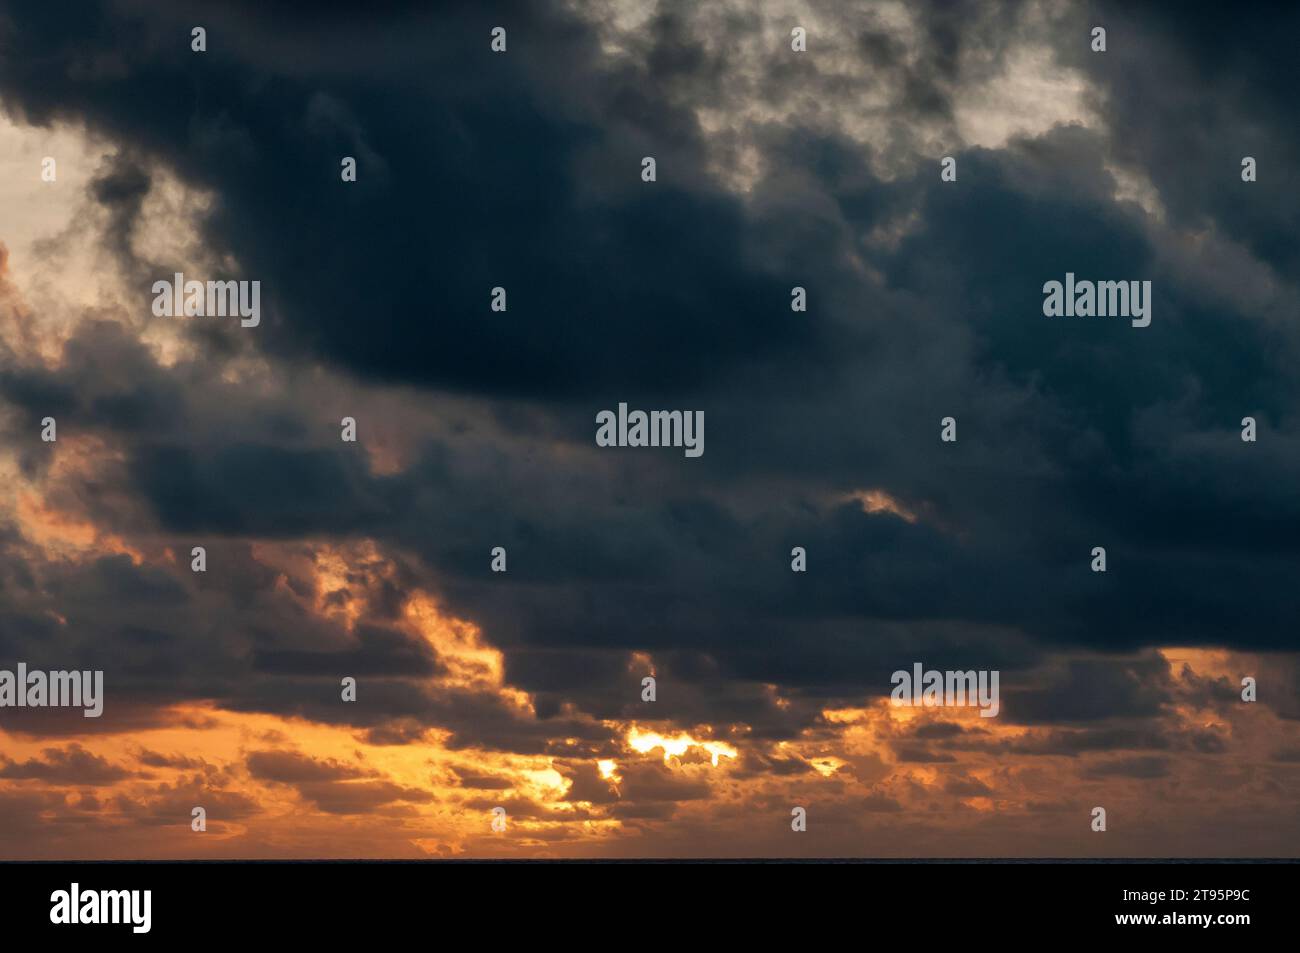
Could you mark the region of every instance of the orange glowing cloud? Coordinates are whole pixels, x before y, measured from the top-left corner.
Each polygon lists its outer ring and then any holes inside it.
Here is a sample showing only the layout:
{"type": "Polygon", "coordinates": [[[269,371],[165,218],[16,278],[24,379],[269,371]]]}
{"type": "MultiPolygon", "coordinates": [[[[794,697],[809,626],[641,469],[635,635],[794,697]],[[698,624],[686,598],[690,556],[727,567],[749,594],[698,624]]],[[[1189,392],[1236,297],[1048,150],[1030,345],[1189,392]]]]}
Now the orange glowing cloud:
{"type": "Polygon", "coordinates": [[[707,753],[714,767],[719,766],[719,757],[734,759],[738,757],[738,749],[724,742],[706,739],[697,739],[685,732],[672,735],[665,735],[655,731],[644,730],[633,724],[628,730],[626,738],[627,747],[639,753],[647,753],[656,749],[662,750],[664,762],[668,762],[670,758],[681,758],[690,748],[698,748],[707,753]]]}

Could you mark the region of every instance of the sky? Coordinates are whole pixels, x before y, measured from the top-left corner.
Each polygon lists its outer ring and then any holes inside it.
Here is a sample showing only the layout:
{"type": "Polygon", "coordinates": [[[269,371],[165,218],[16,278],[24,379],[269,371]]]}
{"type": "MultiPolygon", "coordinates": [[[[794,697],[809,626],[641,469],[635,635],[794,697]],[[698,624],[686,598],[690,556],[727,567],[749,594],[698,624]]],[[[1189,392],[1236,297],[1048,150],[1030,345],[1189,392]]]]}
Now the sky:
{"type": "Polygon", "coordinates": [[[0,707],[0,858],[1300,856],[1300,424],[1299,137],[1292,117],[1300,11],[1156,3],[578,0],[363,4],[96,0],[79,4],[0,2],[0,606],[0,669],[103,671],[105,710],[0,707]],[[596,415],[619,406],[703,413],[705,450],[598,445],[596,415]],[[1078,279],[1151,282],[1150,319],[1044,316],[1044,283],[1078,279]],[[1000,708],[894,705],[892,673],[914,667],[1000,674],[1000,708]],[[155,313],[155,281],[259,281],[261,319],[155,313]]]}

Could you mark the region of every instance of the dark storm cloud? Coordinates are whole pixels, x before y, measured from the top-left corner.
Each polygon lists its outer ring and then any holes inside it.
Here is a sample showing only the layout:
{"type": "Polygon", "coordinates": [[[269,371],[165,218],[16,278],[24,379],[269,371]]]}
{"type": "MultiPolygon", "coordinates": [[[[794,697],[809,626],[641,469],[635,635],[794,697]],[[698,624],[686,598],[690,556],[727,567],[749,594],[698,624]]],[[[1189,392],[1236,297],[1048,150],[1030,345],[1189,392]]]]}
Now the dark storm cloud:
{"type": "Polygon", "coordinates": [[[1007,746],[1018,753],[1077,756],[1089,752],[1128,749],[1145,749],[1166,750],[1172,748],[1172,740],[1166,731],[1157,725],[1140,727],[1094,728],[1078,730],[1053,730],[1040,737],[1023,739],[1011,743],[1007,746]]]}
{"type": "Polygon", "coordinates": [[[1143,756],[1138,757],[1114,759],[1095,763],[1088,767],[1083,773],[1085,777],[1092,778],[1121,777],[1123,778],[1150,779],[1163,777],[1169,774],[1169,759],[1143,756]]]}
{"type": "Polygon", "coordinates": [[[153,567],[135,565],[129,556],[123,554],[104,557],[94,561],[81,594],[90,597],[123,599],[135,604],[151,605],[160,609],[185,603],[189,597],[186,590],[169,574],[153,567]]]}
{"type": "Polygon", "coordinates": [[[328,653],[319,651],[275,649],[257,652],[253,661],[254,668],[261,672],[278,675],[328,676],[340,672],[347,672],[355,676],[401,676],[413,678],[428,677],[445,672],[428,645],[417,641],[404,633],[361,623],[355,630],[356,646],[345,651],[328,653]]]}
{"type": "Polygon", "coordinates": [[[1300,28],[1300,11],[1283,3],[1229,17],[1216,4],[1162,2],[1140,6],[1109,2],[1092,4],[1095,22],[1108,26],[1110,39],[1105,57],[1090,57],[1084,45],[1059,44],[1063,61],[1083,69],[1104,93],[1116,152],[1146,170],[1177,221],[1192,227],[1212,225],[1285,274],[1294,275],[1298,261],[1295,236],[1300,228],[1300,142],[1294,127],[1294,91],[1300,72],[1288,42],[1300,28]],[[1258,181],[1245,187],[1239,177],[1243,156],[1254,156],[1259,164],[1258,181]]]}
{"type": "MultiPolygon", "coordinates": [[[[478,774],[462,770],[453,770],[457,782],[461,787],[482,790],[508,790],[514,787],[515,781],[510,778],[499,776],[478,774]]],[[[590,767],[593,772],[596,768],[590,767]]],[[[576,799],[570,796],[571,800],[576,799]]]]}
{"type": "Polygon", "coordinates": [[[1150,718],[1158,715],[1172,700],[1167,663],[1156,655],[1127,662],[1108,659],[1076,659],[1068,661],[1038,686],[1022,690],[1004,687],[1002,691],[1006,716],[1018,722],[1086,722],[1110,718],[1150,718]]]}
{"type": "Polygon", "coordinates": [[[414,813],[408,805],[415,803],[425,803],[433,800],[433,795],[427,791],[383,781],[362,781],[345,783],[321,782],[306,782],[296,785],[299,794],[322,811],[332,814],[360,814],[381,813],[397,815],[414,813]]]}
{"type": "Polygon", "coordinates": [[[710,786],[707,781],[702,779],[684,778],[680,773],[672,771],[662,761],[648,761],[620,766],[621,781],[618,786],[622,798],[631,803],[639,804],[660,801],[670,801],[677,802],[702,799],[709,796],[710,786]]]}
{"type": "Polygon", "coordinates": [[[108,214],[103,230],[103,244],[115,257],[138,288],[151,285],[151,273],[164,271],[150,263],[138,260],[131,252],[144,201],[152,188],[152,180],[147,168],[126,150],[106,160],[89,186],[89,195],[108,214]]]}
{"type": "Polygon", "coordinates": [[[873,793],[859,802],[857,806],[862,810],[871,813],[895,813],[903,811],[903,805],[895,799],[881,793],[873,793]]]}
{"type": "Polygon", "coordinates": [[[140,447],[133,460],[133,476],[144,494],[154,502],[159,518],[172,530],[207,531],[275,537],[319,533],[352,533],[386,517],[378,500],[366,500],[364,468],[355,458],[329,451],[296,451],[269,445],[239,444],[218,449],[202,458],[193,449],[168,446],[140,447]]]}
{"type": "Polygon", "coordinates": [[[249,752],[246,762],[249,773],[256,780],[292,786],[305,799],[324,812],[334,814],[362,814],[380,808],[390,811],[396,802],[424,802],[432,800],[430,792],[373,779],[376,773],[332,759],[320,759],[287,749],[249,752]]]}
{"type": "Polygon", "coordinates": [[[945,784],[944,789],[946,793],[961,797],[989,797],[994,796],[994,791],[976,778],[950,778],[945,784]]]}
{"type": "Polygon", "coordinates": [[[617,790],[611,782],[601,777],[597,766],[590,762],[577,761],[556,763],[556,768],[571,784],[564,797],[571,802],[586,802],[596,805],[616,804],[619,799],[617,790]]]}
{"type": "Polygon", "coordinates": [[[744,751],[741,756],[741,763],[736,773],[740,777],[765,775],[790,776],[811,774],[815,769],[810,763],[798,757],[767,756],[755,751],[744,751]]]}
{"type": "Polygon", "coordinates": [[[19,788],[0,792],[0,845],[4,848],[6,856],[20,856],[26,844],[30,841],[31,833],[49,811],[62,811],[68,809],[61,792],[46,790],[26,790],[19,788]]]}
{"type": "MultiPolygon", "coordinates": [[[[46,370],[10,359],[0,369],[0,396],[21,414],[13,423],[13,437],[37,424],[47,414],[62,422],[61,436],[103,430],[127,436],[187,426],[193,422],[186,418],[185,381],[161,369],[140,342],[117,324],[105,321],[88,321],[63,345],[61,374],[55,376],[46,370]]],[[[29,456],[43,468],[51,454],[29,456]]]]}
{"type": "Polygon", "coordinates": [[[204,765],[202,760],[187,757],[183,755],[166,754],[145,749],[139,752],[137,758],[140,763],[146,766],[156,768],[170,768],[193,769],[200,768],[204,765]]]}
{"type": "Polygon", "coordinates": [[[39,780],[54,785],[86,786],[109,785],[132,776],[132,772],[115,765],[75,744],[64,748],[49,748],[44,750],[41,758],[34,758],[19,762],[0,756],[0,779],[39,780]]]}
{"type": "Polygon", "coordinates": [[[245,759],[251,777],[261,780],[293,784],[311,782],[347,780],[365,777],[374,774],[332,759],[321,760],[297,752],[272,750],[250,752],[245,759]]]}
{"type": "Polygon", "coordinates": [[[225,786],[226,778],[208,778],[198,774],[182,778],[171,784],[165,783],[154,785],[135,797],[120,793],[111,800],[116,812],[134,823],[156,827],[184,826],[187,830],[194,806],[203,806],[211,819],[210,824],[223,825],[229,822],[236,822],[257,815],[261,808],[254,799],[236,791],[226,790],[225,786]]]}
{"type": "Polygon", "coordinates": [[[914,745],[894,745],[894,754],[898,761],[906,763],[934,764],[952,763],[957,760],[951,755],[944,753],[932,751],[923,747],[914,745]]]}
{"type": "MultiPolygon", "coordinates": [[[[377,378],[439,383],[484,392],[556,395],[639,386],[695,385],[747,353],[798,351],[810,341],[787,320],[789,282],[736,254],[745,241],[740,203],[715,189],[696,187],[694,120],[654,98],[645,76],[598,68],[595,39],[560,11],[523,3],[489,11],[463,3],[414,18],[387,21],[404,39],[383,60],[351,60],[351,71],[301,78],[278,64],[354,52],[347,18],[326,18],[314,32],[296,33],[290,57],[271,19],[244,8],[206,12],[210,53],[189,52],[189,20],[163,8],[120,18],[108,7],[90,7],[73,19],[21,6],[7,12],[7,36],[20,39],[27,55],[0,70],[0,96],[32,122],[75,116],[160,158],[193,185],[214,189],[220,200],[204,226],[208,236],[238,255],[244,272],[264,282],[267,344],[277,351],[316,354],[377,378]],[[343,115],[362,117],[365,143],[382,159],[382,175],[363,164],[356,188],[339,181],[339,158],[359,151],[343,115]],[[516,55],[494,56],[488,48],[489,29],[503,18],[512,25],[516,55]],[[640,180],[643,139],[663,166],[660,181],[647,187],[640,180]],[[508,314],[489,311],[489,289],[501,285],[510,293],[508,314]],[[81,63],[110,58],[119,68],[87,76],[81,63]],[[598,183],[585,174],[590,164],[625,170],[598,183]]],[[[137,200],[148,179],[112,174],[98,182],[99,196],[117,207],[137,200]]]]}
{"type": "MultiPolygon", "coordinates": [[[[260,401],[220,378],[220,350],[162,369],[131,336],[108,325],[83,325],[58,368],[2,367],[0,393],[30,419],[54,411],[124,451],[122,472],[98,475],[139,506],[96,492],[76,501],[106,527],[151,525],[183,542],[203,537],[222,582],[161,574],[118,556],[55,574],[48,605],[16,580],[24,611],[0,632],[6,648],[40,650],[47,606],[68,615],[66,654],[105,662],[124,690],[356,724],[376,738],[411,739],[430,724],[453,728],[452,745],[557,753],[558,736],[600,753],[608,732],[565,713],[566,702],[598,717],[645,717],[628,652],[651,651],[664,684],[654,715],[687,724],[745,722],[757,739],[786,739],[816,728],[825,701],[884,695],[891,672],[917,661],[940,668],[1004,669],[1005,718],[1050,724],[1157,718],[1174,699],[1161,661],[1074,661],[1016,680],[1057,648],[1124,651],[1160,643],[1289,649],[1300,600],[1300,509],[1289,489],[1300,472],[1293,422],[1297,336],[1229,295],[1209,300],[1180,271],[1169,233],[1115,194],[1114,158],[1136,161],[1181,222],[1207,217],[1279,270],[1293,261],[1294,200],[1279,193],[1288,146],[1272,92],[1215,93],[1191,58],[1177,58],[1182,83],[1159,86],[1133,49],[1179,49],[1187,30],[1162,16],[1113,31],[1106,59],[1059,52],[1110,89],[1118,109],[1111,129],[1060,128],[995,149],[959,149],[960,185],[940,183],[932,156],[892,179],[872,172],[866,146],[791,119],[759,131],[768,166],[744,200],[714,182],[694,109],[735,64],[708,50],[670,10],[647,28],[643,63],[602,61],[594,33],[577,19],[537,3],[482,11],[468,4],[362,22],[338,8],[307,25],[244,4],[206,12],[210,53],[189,53],[186,9],[90,5],[75,19],[26,3],[0,19],[0,100],[27,120],[82,119],[130,148],[93,180],[107,247],[122,252],[140,221],[154,162],[215,196],[202,233],[263,285],[267,318],[247,339],[287,375],[318,358],[363,383],[417,383],[412,400],[438,402],[451,390],[497,399],[494,424],[473,435],[422,434],[408,467],[380,477],[338,435],[321,388],[260,401]],[[508,681],[536,694],[537,720],[490,697],[431,694],[412,682],[443,670],[432,652],[373,618],[350,634],[303,611],[244,545],[222,539],[373,538],[397,551],[407,582],[429,586],[505,652],[508,681]],[[624,399],[687,402],[706,410],[708,450],[701,460],[591,448],[594,412],[624,399]],[[1154,278],[1153,326],[1043,319],[1041,285],[1070,271],[1089,278],[1154,278]],[[1205,151],[1241,103],[1275,148],[1255,192],[1240,200],[1235,157],[1205,151]],[[870,485],[890,489],[922,518],[867,512],[836,495],[870,485]],[[338,673],[374,676],[365,709],[337,704],[338,673]],[[1246,446],[1235,430],[1244,413],[1259,413],[1267,439],[1246,446]],[[915,215],[894,245],[872,246],[864,235],[915,215]],[[509,24],[511,53],[493,57],[486,38],[497,21],[509,24]],[[791,285],[810,288],[810,314],[789,312],[791,285]],[[493,545],[509,549],[509,574],[485,572],[493,545]],[[339,182],[339,156],[360,158],[359,182],[339,182]],[[959,443],[938,442],[938,419],[958,416],[959,443]],[[1108,547],[1110,572],[1088,572],[1091,546],[1108,547]],[[638,180],[644,154],[659,158],[659,183],[638,180]],[[789,572],[793,545],[808,548],[810,572],[789,572]],[[509,312],[488,311],[492,286],[508,288],[509,312]],[[525,442],[536,421],[562,454],[525,442]],[[1191,170],[1169,151],[1185,135],[1191,170]],[[1192,113],[1201,92],[1216,104],[1207,117],[1192,113]]],[[[990,71],[1009,41],[997,24],[1016,9],[934,6],[913,52],[866,22],[857,40],[895,85],[900,122],[952,119],[963,46],[985,48],[990,71]]],[[[1044,742],[1053,752],[1159,746],[1152,740],[1097,735],[1044,742]]],[[[335,812],[402,799],[378,787],[345,800],[331,787],[312,796],[335,812]]],[[[898,746],[903,761],[948,761],[938,736],[898,746]]],[[[843,93],[808,57],[788,77],[843,93]]],[[[652,773],[626,782],[642,798],[658,797],[652,773]]],[[[1278,77],[1245,70],[1264,89],[1278,77]]]]}

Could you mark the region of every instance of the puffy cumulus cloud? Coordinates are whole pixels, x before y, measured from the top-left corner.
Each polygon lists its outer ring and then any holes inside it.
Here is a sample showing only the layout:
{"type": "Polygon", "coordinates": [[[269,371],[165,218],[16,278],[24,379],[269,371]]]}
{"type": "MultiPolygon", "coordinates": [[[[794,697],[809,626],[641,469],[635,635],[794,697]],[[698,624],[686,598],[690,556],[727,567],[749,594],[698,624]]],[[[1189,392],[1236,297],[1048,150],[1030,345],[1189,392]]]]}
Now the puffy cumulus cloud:
{"type": "Polygon", "coordinates": [[[30,759],[21,763],[6,759],[0,760],[0,778],[43,781],[53,785],[81,785],[92,786],[112,783],[130,776],[131,772],[87,751],[78,744],[74,743],[63,749],[51,748],[45,750],[42,757],[30,759]]]}
{"type": "Polygon", "coordinates": [[[0,8],[3,224],[0,241],[0,504],[0,661],[105,671],[105,714],[5,709],[0,852],[5,856],[359,856],[1268,853],[1293,842],[1297,727],[1295,471],[1294,201],[1282,172],[1296,155],[1280,85],[1290,13],[1210,24],[1200,15],[1063,4],[615,3],[392,5],[377,13],[330,6],[305,16],[242,1],[204,12],[209,53],[188,51],[194,5],[89,3],[74,18],[32,3],[0,8]],[[596,449],[594,414],[620,402],[705,411],[705,456],[596,449]],[[1041,285],[1065,274],[1154,281],[1153,325],[1043,320],[1041,285]],[[148,288],[175,273],[262,281],[263,323],[154,318],[148,288]],[[890,707],[891,673],[925,666],[1002,672],[1000,715],[890,707]],[[1090,840],[1084,818],[1103,803],[1122,842],[1090,840]],[[488,29],[508,25],[509,54],[488,51],[488,29]],[[1087,29],[1104,19],[1108,52],[1091,54],[1087,29]],[[56,184],[32,174],[49,153],[61,161],[56,184]],[[1260,159],[1259,183],[1240,183],[1242,154],[1260,159]],[[1109,572],[1087,572],[1092,546],[1108,547],[1109,572]],[[340,156],[358,157],[358,182],[338,181],[340,156]],[[1244,414],[1260,420],[1257,444],[1238,439],[1244,414]],[[958,443],[936,439],[945,415],[958,417],[958,443]],[[509,572],[488,571],[491,547],[507,548],[509,572]],[[808,313],[788,310],[793,285],[808,289],[808,313]],[[494,285],[508,288],[509,311],[488,310],[494,285]],[[644,155],[658,158],[658,182],[639,181],[644,155]],[[808,832],[790,832],[792,807],[808,808],[808,832]],[[342,417],[358,420],[359,442],[339,441],[342,417]],[[208,810],[209,832],[189,831],[192,807],[208,810]],[[939,180],[940,157],[957,159],[957,183],[939,180]],[[58,419],[58,442],[39,441],[43,417],[58,419]],[[793,546],[807,551],[808,573],[789,571],[793,546]],[[789,49],[794,26],[808,30],[808,52],[789,49]],[[190,572],[192,547],[206,548],[207,572],[190,572]],[[1257,679],[1258,703],[1241,701],[1242,678],[1257,679]],[[506,808],[508,832],[491,830],[491,808],[506,808]],[[342,678],[357,678],[357,702],[341,701],[342,678]]]}

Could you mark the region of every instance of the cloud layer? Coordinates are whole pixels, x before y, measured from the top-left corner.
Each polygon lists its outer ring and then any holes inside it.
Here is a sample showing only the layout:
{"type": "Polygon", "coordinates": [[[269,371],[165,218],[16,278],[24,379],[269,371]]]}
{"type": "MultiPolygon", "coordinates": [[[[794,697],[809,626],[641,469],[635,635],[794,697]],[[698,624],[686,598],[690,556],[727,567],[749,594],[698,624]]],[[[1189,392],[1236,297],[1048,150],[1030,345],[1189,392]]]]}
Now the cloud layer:
{"type": "Polygon", "coordinates": [[[122,3],[89,4],[78,16],[24,3],[0,10],[0,101],[16,156],[58,151],[60,179],[45,184],[32,162],[0,275],[0,466],[16,493],[0,510],[0,665],[104,670],[109,699],[102,719],[39,709],[0,712],[2,856],[560,854],[1294,854],[1300,677],[1296,662],[1300,431],[1297,425],[1294,136],[1286,115],[1288,13],[1228,24],[1173,10],[1055,4],[456,4],[371,11],[122,3]],[[176,273],[262,281],[263,323],[154,317],[150,285],[176,273]],[[596,447],[595,413],[618,404],[703,410],[706,454],[596,447]],[[890,707],[891,672],[924,666],[1002,672],[1001,715],[890,707]],[[1153,282],[1153,322],[1042,317],[1042,284],[1065,276],[1153,282]],[[1113,817],[1106,837],[1087,828],[1095,804],[1113,817]],[[195,804],[213,820],[206,840],[188,827],[195,804]],[[810,812],[806,835],[789,830],[794,805],[810,812]],[[513,819],[505,836],[490,831],[493,806],[513,819]],[[340,157],[357,158],[357,182],[340,181],[340,157]],[[1107,548],[1107,573],[1089,571],[1092,547],[1107,548]],[[206,26],[208,52],[189,49],[193,25],[206,26]],[[343,416],[356,418],[358,443],[338,439],[343,416]],[[207,572],[190,572],[191,547],[206,547],[207,572]],[[1258,679],[1259,702],[1241,701],[1242,677],[1258,679]],[[1108,28],[1106,53],[1090,50],[1092,26],[1108,28]],[[488,570],[494,546],[508,551],[507,573],[488,570]],[[508,29],[507,53],[488,49],[496,25],[508,29]],[[807,53],[790,51],[793,27],[808,29],[807,53]],[[792,287],[807,289],[808,312],[791,312],[792,287]],[[342,677],[358,679],[357,702],[340,700],[342,677]],[[1240,180],[1245,155],[1258,159],[1258,182],[1240,180]],[[1242,417],[1257,418],[1259,440],[1241,441],[1242,417]],[[808,572],[790,572],[794,546],[806,548],[808,572]],[[945,416],[958,420],[955,444],[938,439],[945,416]],[[641,157],[656,157],[657,181],[641,181],[641,157]],[[40,441],[41,419],[53,416],[58,442],[40,441]]]}

